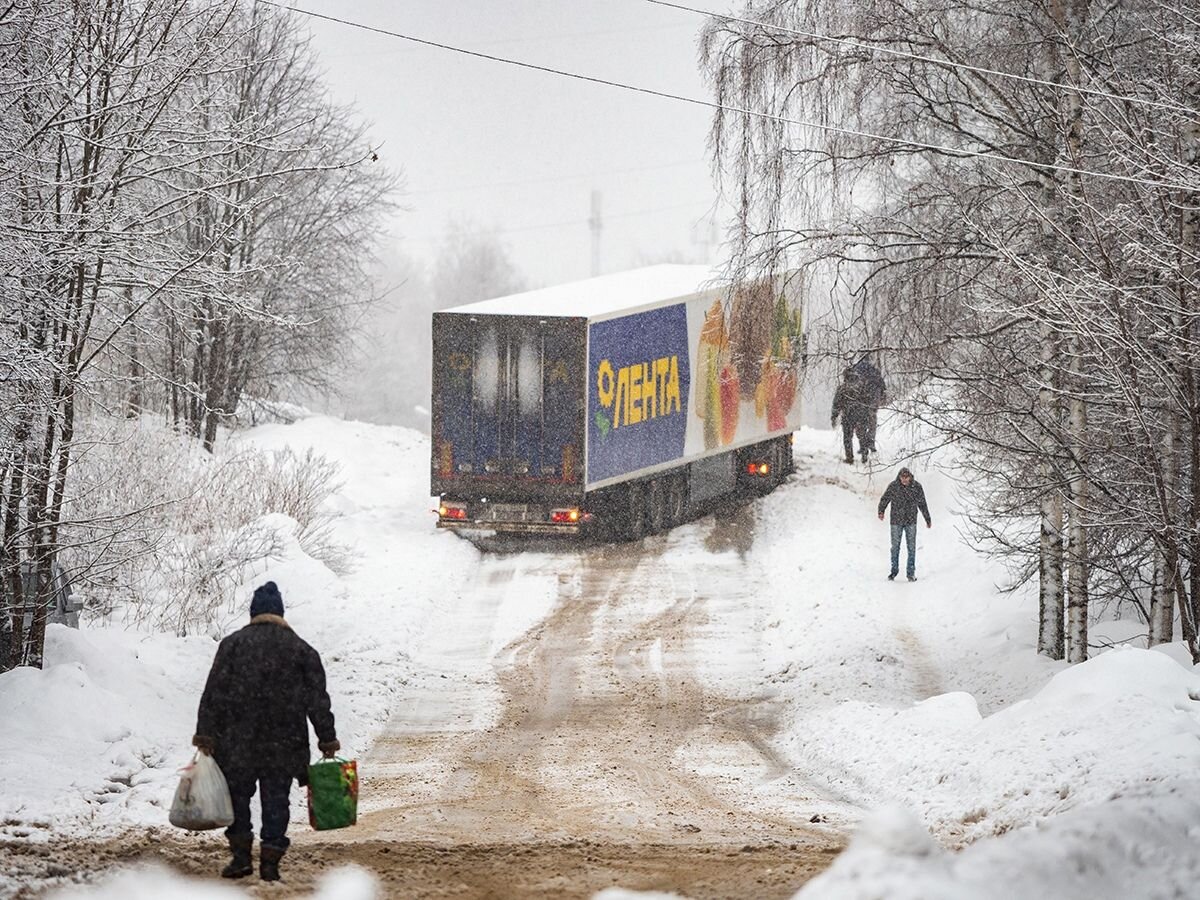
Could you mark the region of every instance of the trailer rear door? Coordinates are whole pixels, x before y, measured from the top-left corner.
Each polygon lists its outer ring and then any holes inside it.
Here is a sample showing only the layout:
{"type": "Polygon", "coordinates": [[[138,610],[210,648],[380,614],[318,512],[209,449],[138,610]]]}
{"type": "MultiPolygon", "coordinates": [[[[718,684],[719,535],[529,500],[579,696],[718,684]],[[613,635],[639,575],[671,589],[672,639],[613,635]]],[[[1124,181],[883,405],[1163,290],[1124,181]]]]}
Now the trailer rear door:
{"type": "Polygon", "coordinates": [[[469,494],[472,486],[494,485],[492,494],[523,485],[578,485],[581,474],[583,422],[583,384],[585,361],[585,324],[583,319],[487,315],[475,316],[447,313],[434,315],[433,481],[434,493],[457,492],[469,494]]]}

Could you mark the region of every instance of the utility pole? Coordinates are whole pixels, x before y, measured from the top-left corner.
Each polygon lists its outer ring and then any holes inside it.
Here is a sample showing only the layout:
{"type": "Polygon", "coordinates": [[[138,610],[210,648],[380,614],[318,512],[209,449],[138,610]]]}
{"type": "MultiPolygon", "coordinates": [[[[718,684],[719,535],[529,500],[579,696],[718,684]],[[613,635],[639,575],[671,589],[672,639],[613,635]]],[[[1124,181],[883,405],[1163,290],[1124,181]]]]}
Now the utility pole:
{"type": "Polygon", "coordinates": [[[706,264],[711,264],[713,259],[715,249],[719,243],[717,224],[715,215],[709,217],[706,224],[702,223],[693,227],[693,243],[698,249],[700,256],[700,261],[706,264]]]}
{"type": "Polygon", "coordinates": [[[593,277],[600,275],[600,240],[602,227],[601,204],[601,193],[597,190],[591,190],[591,214],[588,222],[592,240],[591,273],[593,277]]]}

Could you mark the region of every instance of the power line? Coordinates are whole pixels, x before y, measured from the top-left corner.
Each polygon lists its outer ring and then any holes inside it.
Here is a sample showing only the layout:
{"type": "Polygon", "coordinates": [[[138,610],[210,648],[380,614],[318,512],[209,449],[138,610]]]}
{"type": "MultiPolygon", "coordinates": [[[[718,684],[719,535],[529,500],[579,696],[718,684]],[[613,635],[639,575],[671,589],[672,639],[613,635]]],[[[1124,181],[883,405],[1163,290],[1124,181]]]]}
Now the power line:
{"type": "Polygon", "coordinates": [[[1194,117],[1200,116],[1200,112],[1191,108],[1171,103],[1115,94],[1098,89],[1061,83],[967,64],[844,38],[803,30],[696,8],[667,0],[644,0],[651,4],[705,16],[722,21],[758,27],[763,29],[841,45],[873,53],[885,54],[959,70],[1014,80],[1030,84],[1062,90],[1070,90],[1119,102],[1144,105],[1156,108],[1186,113],[1194,117]]]}
{"type": "Polygon", "coordinates": [[[1050,171],[1085,176],[1161,189],[1165,188],[1182,191],[1193,191],[1195,186],[1022,159],[984,150],[972,150],[884,135],[748,109],[570,71],[467,49],[280,3],[269,0],[255,0],[266,5],[342,25],[476,58],[540,72],[721,111],[853,137],[859,137],[914,149],[931,151],[961,158],[977,159],[1026,167],[1041,171],[1050,171]]]}

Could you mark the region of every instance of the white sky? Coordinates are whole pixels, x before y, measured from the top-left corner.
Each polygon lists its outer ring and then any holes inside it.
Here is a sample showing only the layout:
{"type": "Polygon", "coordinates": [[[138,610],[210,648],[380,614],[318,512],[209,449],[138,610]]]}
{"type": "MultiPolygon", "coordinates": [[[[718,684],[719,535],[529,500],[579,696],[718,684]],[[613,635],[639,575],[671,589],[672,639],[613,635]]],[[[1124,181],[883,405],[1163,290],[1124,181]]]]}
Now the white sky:
{"type": "MultiPolygon", "coordinates": [[[[712,262],[724,227],[713,219],[716,193],[706,154],[711,110],[473,58],[311,18],[310,25],[335,97],[353,102],[374,125],[384,160],[405,172],[407,210],[396,217],[390,243],[416,259],[429,262],[451,218],[466,218],[479,230],[496,229],[519,269],[535,287],[588,277],[593,264],[588,223],[592,189],[602,192],[601,272],[609,272],[658,261],[712,262]]],[[[699,98],[709,98],[695,61],[702,17],[631,0],[296,0],[294,6],[453,45],[699,98]]],[[[706,8],[725,9],[710,0],[706,8]]]]}

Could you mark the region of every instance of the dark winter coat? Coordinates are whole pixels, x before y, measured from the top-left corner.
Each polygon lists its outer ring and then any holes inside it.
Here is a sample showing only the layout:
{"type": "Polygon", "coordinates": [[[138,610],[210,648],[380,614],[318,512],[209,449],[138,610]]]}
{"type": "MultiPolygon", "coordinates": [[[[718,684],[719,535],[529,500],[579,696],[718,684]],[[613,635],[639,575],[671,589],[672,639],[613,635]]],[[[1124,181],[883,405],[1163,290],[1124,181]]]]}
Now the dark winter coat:
{"type": "Polygon", "coordinates": [[[913,478],[908,485],[904,485],[898,477],[888,485],[879,503],[878,514],[882,516],[890,503],[891,509],[890,523],[894,525],[916,525],[918,509],[929,526],[931,519],[922,485],[913,478]]]}
{"type": "Polygon", "coordinates": [[[199,747],[203,738],[210,738],[215,760],[229,778],[238,774],[290,774],[304,784],[310,757],[307,721],[311,721],[321,746],[336,742],[336,731],[322,663],[317,652],[294,632],[281,616],[266,614],[254,617],[249,624],[220,642],[200,703],[195,741],[199,747]]]}
{"type": "Polygon", "coordinates": [[[853,367],[853,371],[862,381],[865,386],[865,400],[871,408],[876,409],[885,404],[887,396],[886,384],[879,370],[865,358],[853,367]]]}
{"type": "Polygon", "coordinates": [[[844,424],[851,425],[865,423],[869,417],[871,407],[868,401],[870,389],[866,381],[854,373],[850,373],[838,387],[835,393],[831,413],[831,422],[835,424],[839,416],[843,417],[844,424]]]}

